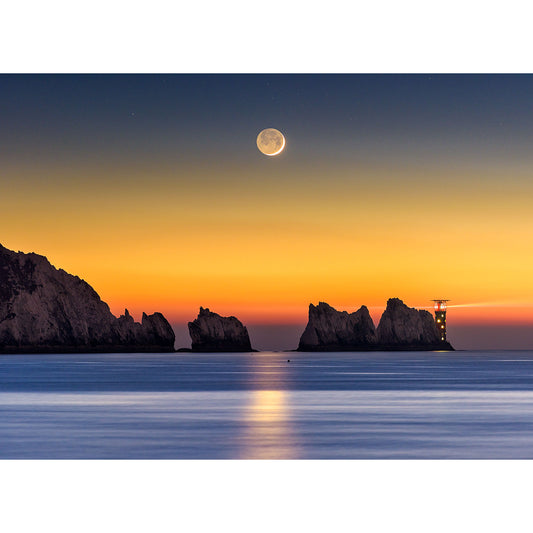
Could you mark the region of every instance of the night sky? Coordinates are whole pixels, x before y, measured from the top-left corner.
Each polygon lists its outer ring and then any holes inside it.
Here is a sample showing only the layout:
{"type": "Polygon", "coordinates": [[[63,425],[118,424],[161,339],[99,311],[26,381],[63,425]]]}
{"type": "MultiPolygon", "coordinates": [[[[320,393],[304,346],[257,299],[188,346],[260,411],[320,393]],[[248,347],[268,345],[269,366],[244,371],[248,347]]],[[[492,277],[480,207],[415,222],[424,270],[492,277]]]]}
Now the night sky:
{"type": "Polygon", "coordinates": [[[399,297],[412,307],[430,306],[431,298],[450,298],[448,338],[456,348],[532,348],[533,342],[533,248],[531,244],[533,176],[533,75],[0,75],[0,182],[2,233],[0,243],[11,249],[45,254],[52,263],[88,281],[117,316],[127,307],[137,320],[142,312],[162,311],[177,329],[177,347],[189,345],[185,324],[196,316],[200,305],[224,315],[235,315],[249,327],[253,347],[261,349],[295,348],[307,317],[307,304],[325,300],[338,309],[355,310],[365,303],[377,324],[388,297],[399,297]],[[273,158],[262,155],[254,144],[258,133],[269,126],[283,131],[287,144],[283,153],[273,158]]]}

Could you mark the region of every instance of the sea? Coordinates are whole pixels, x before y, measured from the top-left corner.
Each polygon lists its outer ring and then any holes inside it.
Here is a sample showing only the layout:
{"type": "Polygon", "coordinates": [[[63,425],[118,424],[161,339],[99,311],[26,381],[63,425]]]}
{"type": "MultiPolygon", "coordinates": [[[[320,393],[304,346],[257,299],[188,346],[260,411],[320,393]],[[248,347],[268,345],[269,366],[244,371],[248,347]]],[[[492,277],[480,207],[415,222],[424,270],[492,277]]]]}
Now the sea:
{"type": "Polygon", "coordinates": [[[0,356],[0,459],[473,459],[533,459],[533,351],[458,351],[454,352],[361,352],[323,353],[271,352],[209,354],[187,353],[159,354],[41,354],[0,356]]]}

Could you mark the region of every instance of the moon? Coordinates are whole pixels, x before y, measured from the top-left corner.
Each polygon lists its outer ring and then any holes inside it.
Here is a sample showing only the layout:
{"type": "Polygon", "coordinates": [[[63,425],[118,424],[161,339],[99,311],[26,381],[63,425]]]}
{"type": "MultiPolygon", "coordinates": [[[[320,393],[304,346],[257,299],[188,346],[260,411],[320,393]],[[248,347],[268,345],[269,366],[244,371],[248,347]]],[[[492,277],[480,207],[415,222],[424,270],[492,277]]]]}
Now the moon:
{"type": "Polygon", "coordinates": [[[279,130],[272,128],[267,128],[260,132],[257,138],[257,147],[262,153],[268,156],[275,156],[281,153],[285,147],[286,142],[284,136],[279,130]]]}

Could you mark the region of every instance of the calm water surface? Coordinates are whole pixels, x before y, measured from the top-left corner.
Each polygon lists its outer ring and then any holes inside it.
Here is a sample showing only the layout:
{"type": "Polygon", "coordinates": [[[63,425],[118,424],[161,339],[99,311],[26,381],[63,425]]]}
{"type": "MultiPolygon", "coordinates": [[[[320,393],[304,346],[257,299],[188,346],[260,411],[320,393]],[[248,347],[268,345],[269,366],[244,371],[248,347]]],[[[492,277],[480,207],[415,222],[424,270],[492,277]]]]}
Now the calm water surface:
{"type": "Polygon", "coordinates": [[[0,458],[221,459],[314,459],[533,458],[533,351],[495,351],[483,352],[323,353],[319,354],[266,352],[249,354],[128,354],[0,355],[0,458]]]}

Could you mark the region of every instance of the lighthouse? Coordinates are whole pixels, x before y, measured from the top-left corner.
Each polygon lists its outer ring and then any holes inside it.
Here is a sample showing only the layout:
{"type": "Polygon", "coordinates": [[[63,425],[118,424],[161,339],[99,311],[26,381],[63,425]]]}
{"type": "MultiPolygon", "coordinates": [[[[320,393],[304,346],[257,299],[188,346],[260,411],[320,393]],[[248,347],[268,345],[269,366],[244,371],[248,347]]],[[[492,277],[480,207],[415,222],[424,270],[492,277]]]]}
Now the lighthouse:
{"type": "Polygon", "coordinates": [[[435,318],[436,323],[439,333],[441,341],[446,341],[446,310],[447,306],[446,302],[450,300],[442,299],[431,300],[434,302],[435,318]]]}

